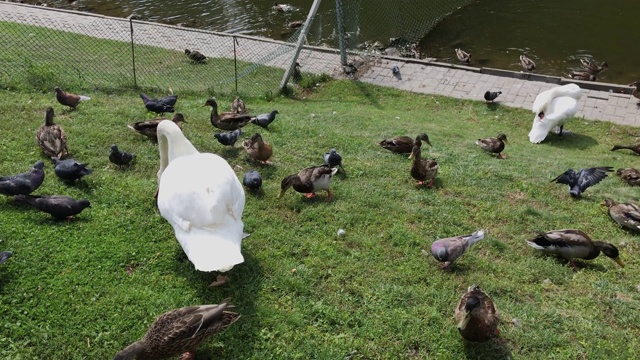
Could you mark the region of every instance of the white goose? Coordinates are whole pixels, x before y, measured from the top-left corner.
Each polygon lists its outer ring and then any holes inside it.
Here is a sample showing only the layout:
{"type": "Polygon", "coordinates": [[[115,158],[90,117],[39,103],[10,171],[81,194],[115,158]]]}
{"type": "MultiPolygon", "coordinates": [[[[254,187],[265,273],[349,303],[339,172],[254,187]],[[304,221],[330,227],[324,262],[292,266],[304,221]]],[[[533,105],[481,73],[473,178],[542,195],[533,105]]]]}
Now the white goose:
{"type": "Polygon", "coordinates": [[[170,120],[160,122],[157,131],[160,156],[160,167],[158,174],[159,191],[157,200],[160,213],[174,228],[175,235],[189,259],[199,271],[228,271],[235,265],[244,261],[241,251],[241,242],[243,238],[243,227],[242,216],[245,203],[245,193],[236,175],[228,163],[217,155],[209,153],[200,153],[183,134],[178,126],[170,120]]]}
{"type": "Polygon", "coordinates": [[[558,126],[560,127],[559,135],[562,135],[563,126],[568,120],[572,116],[578,111],[578,102],[581,96],[581,90],[579,86],[575,84],[567,84],[567,85],[555,87],[540,93],[536,98],[531,109],[536,115],[534,118],[532,127],[528,137],[531,143],[540,143],[545,139],[549,131],[558,126]]]}

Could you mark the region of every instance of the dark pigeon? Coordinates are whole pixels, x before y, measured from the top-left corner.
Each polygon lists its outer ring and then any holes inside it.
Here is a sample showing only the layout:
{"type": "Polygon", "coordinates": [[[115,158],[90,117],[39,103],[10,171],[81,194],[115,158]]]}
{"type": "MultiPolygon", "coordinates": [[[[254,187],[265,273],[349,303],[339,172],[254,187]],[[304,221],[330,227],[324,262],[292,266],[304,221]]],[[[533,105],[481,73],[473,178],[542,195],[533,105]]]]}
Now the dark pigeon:
{"type": "Polygon", "coordinates": [[[110,162],[116,165],[120,166],[129,165],[135,157],[135,154],[124,151],[120,151],[116,145],[112,144],[110,147],[109,158],[110,162]]]}
{"type": "Polygon", "coordinates": [[[194,50],[194,51],[188,50],[190,49],[185,49],[185,53],[193,62],[204,64],[206,61],[206,56],[199,52],[194,50]]]}
{"type": "Polygon", "coordinates": [[[76,161],[72,159],[59,160],[58,158],[53,158],[55,174],[62,179],[71,182],[75,181],[82,178],[84,176],[91,174],[94,170],[87,168],[87,164],[83,164],[76,161]]]}
{"type": "Polygon", "coordinates": [[[150,98],[143,93],[140,95],[142,99],[147,110],[153,112],[157,114],[172,113],[175,111],[174,106],[177,100],[177,95],[172,95],[166,96],[159,100],[150,98]]]}
{"type": "Polygon", "coordinates": [[[44,161],[39,161],[34,164],[32,169],[24,173],[4,177],[0,177],[0,194],[9,196],[22,194],[23,195],[27,195],[33,192],[43,183],[45,174],[44,171],[44,161]]]}
{"type": "Polygon", "coordinates": [[[268,125],[274,121],[276,117],[277,116],[275,115],[280,113],[276,110],[274,110],[270,113],[266,113],[258,115],[253,119],[250,121],[257,125],[263,128],[268,129],[268,125]]]}
{"type": "MultiPolygon", "coordinates": [[[[437,260],[444,263],[444,268],[446,268],[454,262],[458,258],[464,254],[472,245],[484,238],[484,230],[479,230],[472,234],[441,239],[435,241],[431,246],[431,255],[437,260]]],[[[423,250],[424,255],[428,254],[423,250]]]]}
{"type": "Polygon", "coordinates": [[[391,69],[392,69],[392,73],[395,75],[400,73],[400,69],[398,65],[396,64],[394,64],[391,69]]]}
{"type": "Polygon", "coordinates": [[[11,251],[4,251],[0,253],[0,264],[2,264],[5,262],[13,255],[11,251]]]}
{"type": "Polygon", "coordinates": [[[249,189],[254,190],[256,190],[260,188],[262,184],[262,178],[260,174],[255,170],[249,170],[243,177],[243,185],[249,189]]]}
{"type": "Polygon", "coordinates": [[[214,136],[218,141],[220,143],[223,145],[228,146],[234,146],[238,139],[242,134],[242,130],[241,129],[237,129],[237,130],[220,133],[215,133],[214,136]]]}
{"type": "Polygon", "coordinates": [[[572,197],[578,197],[589,187],[598,183],[608,175],[607,173],[613,171],[613,167],[597,167],[593,168],[582,169],[576,173],[573,169],[570,169],[550,181],[553,182],[569,185],[570,189],[569,191],[572,197]]]}
{"type": "Polygon", "coordinates": [[[324,163],[332,168],[339,167],[342,171],[345,175],[346,173],[342,165],[342,159],[341,155],[337,152],[335,148],[332,148],[331,150],[323,155],[324,163]]]}
{"type": "Polygon", "coordinates": [[[56,219],[61,219],[70,218],[80,213],[81,211],[90,206],[90,202],[86,199],[77,200],[71,197],[61,195],[43,196],[21,195],[14,196],[14,201],[31,206],[39,210],[50,214],[56,219]]]}
{"type": "Polygon", "coordinates": [[[486,91],[484,95],[484,97],[485,101],[489,102],[493,102],[502,92],[500,91],[496,92],[486,91]]]}

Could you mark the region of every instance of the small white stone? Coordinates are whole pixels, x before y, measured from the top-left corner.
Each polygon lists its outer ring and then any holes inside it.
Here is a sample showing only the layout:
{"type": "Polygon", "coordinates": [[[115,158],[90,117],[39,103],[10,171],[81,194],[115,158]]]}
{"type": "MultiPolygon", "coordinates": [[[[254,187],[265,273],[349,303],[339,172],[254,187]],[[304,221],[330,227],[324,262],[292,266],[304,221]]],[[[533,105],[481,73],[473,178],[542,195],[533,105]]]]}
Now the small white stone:
{"type": "Polygon", "coordinates": [[[313,113],[312,112],[310,116],[312,117],[315,117],[315,114],[313,113]]]}
{"type": "Polygon", "coordinates": [[[548,278],[544,280],[543,283],[546,284],[550,284],[553,282],[548,278]]]}
{"type": "Polygon", "coordinates": [[[332,114],[335,115],[338,113],[335,111],[334,110],[332,114]]]}
{"type": "Polygon", "coordinates": [[[400,117],[398,116],[395,117],[396,120],[400,120],[400,117]]]}
{"type": "Polygon", "coordinates": [[[627,243],[625,242],[620,242],[619,245],[620,248],[625,248],[627,245],[627,243]]]}
{"type": "Polygon", "coordinates": [[[512,321],[511,321],[514,326],[518,326],[518,327],[522,325],[522,324],[521,320],[517,318],[513,318],[512,321]]]}
{"type": "Polygon", "coordinates": [[[346,232],[345,231],[344,229],[338,229],[337,234],[338,237],[344,236],[346,232]]]}

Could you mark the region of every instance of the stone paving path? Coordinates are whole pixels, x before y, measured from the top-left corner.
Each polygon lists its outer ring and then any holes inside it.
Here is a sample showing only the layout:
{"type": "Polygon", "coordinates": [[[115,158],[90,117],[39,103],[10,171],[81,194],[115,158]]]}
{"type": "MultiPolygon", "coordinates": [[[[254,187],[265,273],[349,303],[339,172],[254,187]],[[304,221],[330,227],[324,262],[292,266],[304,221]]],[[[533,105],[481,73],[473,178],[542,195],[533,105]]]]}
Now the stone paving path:
{"type": "MultiPolygon", "coordinates": [[[[443,95],[462,99],[483,100],[482,96],[487,90],[504,92],[498,99],[502,105],[530,109],[537,93],[561,84],[576,83],[584,89],[577,115],[586,119],[607,121],[613,123],[640,127],[640,107],[637,99],[630,95],[630,89],[623,85],[581,82],[563,78],[534,75],[527,77],[520,73],[493,69],[478,68],[402,58],[384,58],[358,74],[358,80],[365,82],[420,93],[443,95]],[[392,64],[399,64],[401,76],[393,76],[391,69],[392,64]]],[[[62,10],[5,2],[0,2],[0,21],[16,22],[78,33],[101,38],[130,42],[129,20],[79,12],[62,10]]],[[[174,26],[135,21],[134,34],[136,43],[150,45],[182,51],[186,48],[202,49],[205,56],[233,58],[233,36],[228,34],[182,28],[174,26]],[[227,46],[210,46],[203,50],[202,44],[227,44],[227,46]]],[[[248,36],[237,35],[239,49],[237,55],[242,60],[256,62],[285,69],[288,65],[293,51],[293,44],[248,36]],[[261,47],[262,51],[242,51],[261,47]]],[[[335,74],[340,62],[338,51],[306,46],[299,58],[305,72],[335,74]]]]}

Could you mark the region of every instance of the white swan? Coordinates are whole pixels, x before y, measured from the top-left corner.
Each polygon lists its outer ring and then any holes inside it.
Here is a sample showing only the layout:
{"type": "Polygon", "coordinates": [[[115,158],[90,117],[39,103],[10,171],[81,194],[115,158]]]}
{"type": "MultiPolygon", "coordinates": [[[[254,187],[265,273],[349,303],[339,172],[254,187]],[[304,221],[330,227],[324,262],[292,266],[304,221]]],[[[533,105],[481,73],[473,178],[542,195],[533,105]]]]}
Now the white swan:
{"type": "Polygon", "coordinates": [[[160,156],[160,167],[158,177],[159,190],[157,199],[159,212],[174,228],[175,235],[189,259],[199,271],[228,271],[235,265],[245,261],[240,251],[243,235],[243,223],[241,219],[245,203],[244,191],[236,175],[228,163],[217,155],[209,153],[200,153],[183,134],[178,126],[170,120],[160,122],[157,131],[160,156]]]}
{"type": "Polygon", "coordinates": [[[563,126],[568,120],[572,116],[577,112],[578,106],[578,101],[581,96],[581,90],[577,84],[568,84],[563,86],[555,87],[540,93],[536,98],[531,109],[536,115],[534,118],[532,127],[528,137],[531,143],[539,143],[545,139],[549,131],[557,126],[561,127],[559,135],[562,135],[563,126]]]}

